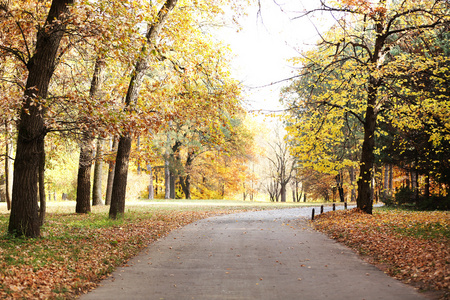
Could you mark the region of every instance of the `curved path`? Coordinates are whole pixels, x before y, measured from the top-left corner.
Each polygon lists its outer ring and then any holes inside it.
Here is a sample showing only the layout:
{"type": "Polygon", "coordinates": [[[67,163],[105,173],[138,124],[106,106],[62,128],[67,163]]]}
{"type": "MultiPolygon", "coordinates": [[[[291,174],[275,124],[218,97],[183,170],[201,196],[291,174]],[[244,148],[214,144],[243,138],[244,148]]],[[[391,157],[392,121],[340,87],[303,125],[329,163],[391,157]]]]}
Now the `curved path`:
{"type": "Polygon", "coordinates": [[[367,299],[399,299],[412,300],[425,298],[413,289],[391,278],[371,265],[363,261],[352,251],[308,227],[306,219],[311,213],[311,208],[295,208],[271,211],[251,212],[220,216],[202,220],[172,232],[166,237],[152,244],[144,251],[129,262],[129,266],[120,268],[109,278],[102,282],[100,287],[80,298],[84,300],[93,299],[270,299],[367,299]]]}

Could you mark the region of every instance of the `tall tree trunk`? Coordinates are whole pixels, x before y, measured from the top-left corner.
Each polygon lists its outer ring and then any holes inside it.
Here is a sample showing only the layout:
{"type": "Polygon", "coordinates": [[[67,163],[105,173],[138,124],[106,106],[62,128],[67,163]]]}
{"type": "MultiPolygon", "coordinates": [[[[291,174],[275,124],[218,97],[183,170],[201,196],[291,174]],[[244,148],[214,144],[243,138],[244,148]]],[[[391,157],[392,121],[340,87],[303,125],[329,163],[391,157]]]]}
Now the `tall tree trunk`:
{"type": "MultiPolygon", "coordinates": [[[[111,203],[112,188],[113,186],[115,167],[115,160],[111,160],[109,163],[108,174],[106,192],[105,201],[105,205],[110,205],[111,203]]],[[[113,140],[111,147],[111,152],[115,153],[117,152],[118,144],[118,138],[114,135],[113,140]]]]}
{"type": "Polygon", "coordinates": [[[103,158],[102,160],[103,152],[103,142],[101,138],[97,138],[96,153],[95,158],[94,177],[93,181],[92,200],[92,205],[94,206],[99,205],[103,205],[102,200],[102,188],[103,158]]]}
{"type": "Polygon", "coordinates": [[[356,200],[356,193],[354,185],[355,177],[355,169],[352,165],[349,169],[349,173],[351,188],[351,195],[350,200],[351,202],[355,202],[356,200]]]}
{"type": "MultiPolygon", "coordinates": [[[[141,175],[141,170],[142,172],[140,162],[140,157],[138,154],[137,162],[136,160],[137,168],[137,175],[141,175]]],[[[136,143],[136,148],[138,149],[136,149],[139,154],[140,151],[140,136],[137,136],[136,143]]]]}
{"type": "Polygon", "coordinates": [[[377,97],[377,90],[379,84],[375,78],[370,78],[369,81],[368,94],[365,117],[364,128],[364,136],[360,164],[360,173],[358,183],[358,188],[357,207],[368,214],[372,214],[373,204],[371,198],[371,189],[372,173],[374,162],[375,132],[377,115],[375,109],[377,97]]]}
{"type": "Polygon", "coordinates": [[[91,210],[90,202],[91,184],[91,170],[93,155],[94,140],[90,133],[85,133],[80,143],[80,151],[79,166],[77,180],[77,186],[76,209],[76,213],[83,213],[81,214],[89,213],[91,210]]]}
{"type": "MultiPolygon", "coordinates": [[[[191,180],[190,173],[193,161],[194,161],[195,154],[192,150],[188,151],[188,154],[185,165],[185,174],[184,176],[180,176],[180,181],[182,188],[183,192],[185,195],[185,199],[191,199],[191,195],[190,191],[191,185],[191,180]]],[[[244,185],[244,190],[245,188],[245,183],[244,185]]]]}
{"type": "MultiPolygon", "coordinates": [[[[94,137],[91,132],[83,132],[80,144],[80,151],[79,166],[77,180],[76,213],[87,213],[91,211],[90,203],[91,187],[91,168],[93,159],[94,137]]],[[[105,67],[104,60],[100,57],[98,57],[95,63],[94,70],[91,82],[89,97],[92,99],[98,98],[100,93],[101,88],[103,71],[105,67]]]]}
{"type": "Polygon", "coordinates": [[[10,210],[11,208],[12,189],[13,185],[13,163],[12,165],[13,148],[11,136],[12,128],[11,124],[7,121],[5,125],[6,127],[6,141],[5,143],[6,147],[5,170],[5,193],[7,206],[7,210],[10,210]]]}
{"type": "Polygon", "coordinates": [[[166,152],[164,168],[164,172],[165,192],[165,199],[170,199],[170,177],[171,179],[170,173],[169,162],[168,158],[168,154],[166,152]]]}
{"type": "Polygon", "coordinates": [[[390,165],[386,164],[384,166],[384,175],[383,192],[383,197],[385,201],[389,196],[389,166],[390,165]]]}
{"type": "Polygon", "coordinates": [[[72,4],[74,0],[53,0],[45,23],[38,32],[34,54],[28,62],[27,67],[29,71],[18,126],[17,146],[14,167],[12,202],[8,232],[29,237],[40,237],[40,231],[37,198],[38,174],[41,154],[44,150],[44,138],[46,134],[46,129],[44,125],[44,119],[45,109],[42,105],[42,100],[47,98],[49,83],[55,69],[55,61],[61,40],[65,30],[65,22],[61,22],[68,14],[68,5],[72,4]]]}
{"type": "Polygon", "coordinates": [[[155,184],[156,184],[154,188],[154,196],[158,196],[159,190],[159,170],[157,169],[156,168],[154,173],[155,175],[155,184]]]}
{"type": "Polygon", "coordinates": [[[292,191],[293,202],[298,202],[298,182],[296,178],[294,184],[292,191]]]}
{"type": "Polygon", "coordinates": [[[176,177],[174,173],[175,172],[170,172],[170,199],[175,199],[176,197],[176,177]]]}
{"type": "Polygon", "coordinates": [[[280,189],[281,202],[286,202],[286,185],[287,185],[286,183],[282,183],[280,189]]]}
{"type": "MultiPolygon", "coordinates": [[[[157,38],[169,15],[175,6],[178,0],[166,0],[161,9],[159,10],[157,20],[153,25],[151,25],[146,35],[147,45],[143,47],[142,51],[136,63],[132,77],[131,77],[125,101],[125,109],[132,110],[138,98],[144,77],[145,73],[148,68],[148,48],[153,48],[157,38]]],[[[116,218],[118,214],[123,214],[125,209],[125,205],[126,189],[129,160],[129,156],[131,151],[132,137],[132,132],[126,132],[120,137],[116,160],[116,164],[109,216],[114,219],[116,218]]]]}
{"type": "Polygon", "coordinates": [[[425,176],[425,180],[424,197],[425,199],[429,199],[430,195],[430,177],[429,173],[426,173],[425,176]]]}
{"type": "Polygon", "coordinates": [[[111,204],[109,214],[109,218],[116,219],[118,215],[123,215],[125,211],[125,203],[127,180],[128,168],[130,152],[131,152],[132,139],[130,135],[125,136],[121,136],[119,140],[114,176],[112,193],[111,198],[111,204]]]}
{"type": "Polygon", "coordinates": [[[371,198],[370,198],[372,205],[376,200],[376,196],[375,192],[376,188],[375,173],[376,173],[375,169],[375,165],[373,170],[372,168],[372,173],[371,186],[370,184],[371,190],[371,198]]]}
{"type": "Polygon", "coordinates": [[[46,211],[45,184],[45,151],[42,151],[40,156],[39,173],[39,223],[41,227],[44,224],[46,211]]]}
{"type": "Polygon", "coordinates": [[[339,194],[340,202],[345,202],[344,196],[343,181],[343,177],[341,171],[339,171],[339,172],[336,176],[336,180],[338,192],[339,194]]]}
{"type": "Polygon", "coordinates": [[[148,198],[149,200],[153,200],[154,198],[154,192],[153,175],[152,167],[149,163],[147,166],[147,169],[149,173],[149,180],[148,193],[149,191],[148,198]]]}
{"type": "Polygon", "coordinates": [[[419,183],[418,181],[419,175],[417,171],[418,170],[414,170],[413,172],[414,176],[413,183],[414,181],[414,188],[415,198],[416,204],[418,200],[419,202],[419,183]]]}
{"type": "Polygon", "coordinates": [[[394,194],[394,167],[393,165],[389,165],[389,196],[395,195],[394,194]]]}
{"type": "MultiPolygon", "coordinates": [[[[170,177],[170,198],[175,200],[176,196],[176,182],[177,176],[178,178],[181,171],[182,173],[181,167],[182,165],[179,151],[182,144],[180,141],[176,141],[172,147],[172,152],[169,157],[170,157],[169,161],[170,177]]],[[[189,156],[188,159],[189,161],[189,156]]]]}
{"type": "MultiPolygon", "coordinates": [[[[190,186],[191,184],[190,179],[190,175],[188,174],[184,176],[180,176],[180,182],[183,192],[185,195],[185,199],[191,199],[190,186]]],[[[245,192],[244,193],[245,195],[245,192]]],[[[245,202],[245,199],[244,200],[245,202]]]]}

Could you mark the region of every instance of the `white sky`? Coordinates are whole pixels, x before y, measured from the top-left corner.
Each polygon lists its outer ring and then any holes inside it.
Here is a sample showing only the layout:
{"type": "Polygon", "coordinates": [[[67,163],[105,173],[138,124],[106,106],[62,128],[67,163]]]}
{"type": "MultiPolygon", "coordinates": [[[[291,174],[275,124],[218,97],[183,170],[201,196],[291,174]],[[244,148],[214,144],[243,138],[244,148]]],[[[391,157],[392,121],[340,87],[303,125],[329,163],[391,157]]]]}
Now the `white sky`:
{"type": "MultiPolygon", "coordinates": [[[[249,110],[262,110],[268,112],[281,110],[282,106],[279,102],[279,96],[280,88],[288,82],[273,85],[261,88],[257,88],[291,77],[297,73],[287,60],[292,57],[299,56],[298,51],[301,51],[318,39],[317,31],[307,17],[291,21],[293,16],[299,16],[304,9],[302,1],[296,0],[288,0],[278,1],[279,6],[272,0],[261,0],[261,14],[258,15],[258,6],[249,7],[246,18],[241,23],[242,29],[239,33],[234,29],[227,30],[224,36],[225,42],[229,44],[235,56],[233,64],[235,78],[242,82],[246,88],[246,97],[249,110]]],[[[318,5],[318,0],[302,0],[310,5],[318,5]]]]}

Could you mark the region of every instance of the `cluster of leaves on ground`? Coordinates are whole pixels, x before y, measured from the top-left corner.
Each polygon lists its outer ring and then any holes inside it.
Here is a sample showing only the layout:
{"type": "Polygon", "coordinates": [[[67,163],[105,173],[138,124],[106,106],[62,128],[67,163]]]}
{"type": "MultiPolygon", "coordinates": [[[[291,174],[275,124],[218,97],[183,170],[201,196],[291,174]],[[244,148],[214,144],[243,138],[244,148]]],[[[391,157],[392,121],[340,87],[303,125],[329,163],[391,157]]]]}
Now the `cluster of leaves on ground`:
{"type": "MultiPolygon", "coordinates": [[[[43,229],[43,237],[38,239],[26,239],[16,238],[6,235],[0,236],[0,299],[10,298],[25,299],[70,299],[96,286],[99,280],[103,278],[117,266],[123,264],[147,245],[176,228],[206,217],[223,213],[229,213],[234,211],[230,210],[200,211],[168,211],[127,213],[126,217],[113,221],[108,219],[102,214],[49,214],[47,222],[43,229]]],[[[6,226],[6,217],[0,216],[0,228],[6,226]]]]}
{"type": "Polygon", "coordinates": [[[363,213],[356,209],[345,211],[338,211],[321,214],[314,222],[314,227],[357,251],[394,278],[410,283],[426,291],[439,291],[438,296],[445,299],[450,296],[450,212],[423,212],[399,210],[378,209],[374,211],[373,215],[363,213]]]}

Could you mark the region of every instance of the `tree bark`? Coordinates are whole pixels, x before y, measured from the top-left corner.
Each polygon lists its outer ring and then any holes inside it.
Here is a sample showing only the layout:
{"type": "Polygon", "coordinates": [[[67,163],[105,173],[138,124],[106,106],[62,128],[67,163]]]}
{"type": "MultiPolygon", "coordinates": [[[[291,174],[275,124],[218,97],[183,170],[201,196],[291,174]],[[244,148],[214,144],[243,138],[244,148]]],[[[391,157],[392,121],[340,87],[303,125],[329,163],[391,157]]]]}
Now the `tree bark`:
{"type": "Polygon", "coordinates": [[[389,187],[389,194],[391,197],[394,193],[393,180],[393,166],[391,163],[389,166],[389,183],[388,181],[389,187]]]}
{"type": "MultiPolygon", "coordinates": [[[[93,159],[94,137],[91,132],[84,132],[80,144],[80,152],[79,167],[77,181],[76,213],[87,213],[91,211],[90,203],[91,187],[91,168],[93,159]]],[[[95,63],[94,70],[91,82],[89,97],[93,99],[97,98],[101,89],[102,77],[105,65],[102,58],[98,57],[95,63]]]]}
{"type": "MultiPolygon", "coordinates": [[[[116,218],[118,214],[123,214],[125,209],[126,188],[129,160],[129,156],[131,151],[132,137],[132,132],[126,132],[120,137],[116,160],[116,164],[109,216],[114,219],[116,218]]],[[[134,71],[130,81],[125,101],[125,109],[131,110],[134,106],[138,98],[144,77],[148,67],[147,47],[144,46],[136,63],[134,71]]],[[[151,48],[153,47],[170,13],[175,6],[178,0],[166,0],[159,12],[155,23],[151,25],[146,35],[147,45],[151,48]]]]}
{"type": "MultiPolygon", "coordinates": [[[[106,192],[105,201],[105,205],[110,205],[111,203],[112,188],[113,186],[115,167],[115,160],[111,160],[109,163],[108,174],[106,192]]],[[[111,151],[113,152],[117,152],[118,144],[118,138],[114,136],[113,141],[111,147],[111,151]]]]}
{"type": "Polygon", "coordinates": [[[176,189],[175,191],[176,183],[176,177],[174,173],[175,172],[170,172],[170,199],[176,199],[176,189]]]}
{"type": "Polygon", "coordinates": [[[103,142],[101,138],[97,138],[97,142],[95,159],[94,176],[93,182],[92,199],[92,205],[94,206],[99,205],[103,205],[102,198],[102,177],[103,165],[103,158],[102,160],[103,152],[103,142]]]}
{"type": "Polygon", "coordinates": [[[29,71],[19,120],[16,156],[14,166],[14,173],[11,211],[8,232],[29,237],[40,237],[40,231],[37,198],[38,177],[40,158],[44,149],[44,138],[47,132],[44,123],[44,117],[45,109],[42,105],[47,97],[49,84],[55,69],[55,62],[60,43],[65,31],[65,25],[64,20],[67,16],[68,6],[74,2],[73,0],[53,0],[45,24],[38,32],[34,54],[28,62],[27,67],[29,71]]]}
{"type": "Polygon", "coordinates": [[[280,192],[281,200],[279,201],[283,202],[286,202],[286,188],[287,182],[286,184],[282,183],[281,185],[280,192]]]}
{"type": "Polygon", "coordinates": [[[147,169],[149,173],[149,180],[148,193],[149,191],[148,198],[149,200],[153,200],[154,198],[154,190],[153,177],[153,173],[152,168],[150,164],[148,164],[147,167],[147,169]]]}
{"type": "Polygon", "coordinates": [[[344,196],[343,181],[343,177],[341,172],[340,170],[337,176],[336,174],[336,179],[337,187],[339,194],[340,202],[345,202],[344,196]]]}
{"type": "Polygon", "coordinates": [[[13,147],[11,138],[10,134],[11,135],[12,128],[11,124],[7,122],[5,125],[6,125],[6,147],[5,170],[5,193],[7,206],[7,210],[11,209],[12,190],[13,184],[13,163],[12,165],[13,147]]]}
{"type": "Polygon", "coordinates": [[[349,173],[351,188],[351,196],[350,201],[352,202],[356,201],[356,192],[354,187],[355,175],[355,170],[353,166],[352,165],[349,169],[349,173]]]}
{"type": "Polygon", "coordinates": [[[40,158],[39,171],[39,220],[40,227],[44,224],[46,211],[45,184],[45,151],[42,151],[41,154],[40,158]]]}
{"type": "Polygon", "coordinates": [[[416,202],[419,201],[419,184],[418,179],[419,175],[416,169],[411,173],[414,174],[412,181],[413,179],[413,184],[415,196],[415,200],[416,202]]]}
{"type": "Polygon", "coordinates": [[[424,193],[424,197],[425,199],[429,199],[430,195],[430,177],[429,173],[426,173],[425,176],[425,182],[424,193]]]}
{"type": "Polygon", "coordinates": [[[91,210],[90,202],[91,184],[91,169],[93,157],[93,146],[94,140],[90,133],[84,133],[84,136],[81,142],[80,149],[79,167],[78,171],[77,182],[76,213],[80,213],[82,214],[89,213],[91,210]]]}
{"type": "Polygon", "coordinates": [[[383,192],[383,197],[385,201],[387,199],[389,195],[388,190],[389,192],[389,182],[388,184],[389,176],[389,166],[390,165],[386,164],[384,166],[384,175],[383,192]]]}
{"type": "Polygon", "coordinates": [[[360,164],[360,176],[358,182],[358,188],[357,207],[368,214],[372,214],[373,204],[371,200],[371,190],[372,172],[374,161],[375,133],[377,115],[375,109],[377,97],[377,92],[379,84],[376,79],[370,77],[369,82],[368,93],[365,118],[364,127],[364,139],[362,149],[360,164]]]}
{"type": "Polygon", "coordinates": [[[131,152],[132,139],[130,135],[125,136],[121,136],[119,140],[114,176],[112,193],[111,198],[111,204],[109,214],[110,219],[116,219],[119,215],[123,215],[125,211],[125,203],[127,180],[128,169],[130,152],[131,152]]]}
{"type": "MultiPolygon", "coordinates": [[[[183,192],[185,195],[185,199],[191,199],[190,187],[191,185],[190,179],[190,175],[188,174],[184,176],[180,176],[180,183],[182,187],[183,192]]],[[[245,197],[244,200],[245,202],[245,197]]]]}
{"type": "Polygon", "coordinates": [[[164,168],[164,173],[165,191],[165,195],[164,199],[170,199],[170,189],[170,171],[169,164],[168,155],[166,152],[164,168]]]}
{"type": "Polygon", "coordinates": [[[189,150],[185,165],[185,173],[187,173],[183,176],[180,176],[180,181],[182,188],[183,192],[185,195],[185,199],[191,199],[191,195],[190,191],[191,183],[190,170],[192,166],[192,164],[194,160],[194,152],[190,151],[189,150]]]}
{"type": "MultiPolygon", "coordinates": [[[[137,175],[141,175],[142,170],[141,167],[140,157],[138,156],[136,163],[137,165],[137,175]]],[[[137,136],[136,143],[136,148],[138,149],[136,149],[139,154],[140,150],[140,136],[137,136]]]]}
{"type": "Polygon", "coordinates": [[[176,141],[172,147],[172,151],[169,157],[170,181],[170,198],[175,200],[176,196],[176,180],[179,176],[180,178],[182,177],[178,175],[182,172],[181,168],[182,164],[181,163],[180,152],[179,152],[182,145],[181,141],[176,141]]]}

